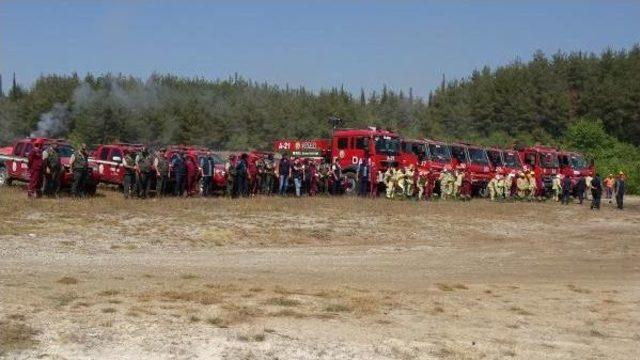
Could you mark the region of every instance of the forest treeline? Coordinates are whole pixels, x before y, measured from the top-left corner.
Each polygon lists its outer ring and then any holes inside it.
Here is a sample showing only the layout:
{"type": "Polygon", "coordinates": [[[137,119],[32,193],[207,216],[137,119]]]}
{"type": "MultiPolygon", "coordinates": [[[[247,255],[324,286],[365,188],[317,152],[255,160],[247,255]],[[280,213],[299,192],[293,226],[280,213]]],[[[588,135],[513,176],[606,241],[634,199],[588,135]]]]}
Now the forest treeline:
{"type": "MultiPolygon", "coordinates": [[[[157,74],[145,79],[119,75],[43,75],[28,89],[14,82],[0,100],[0,143],[9,143],[16,137],[35,135],[66,137],[73,141],[94,144],[113,141],[155,143],[184,143],[205,145],[217,149],[270,149],[273,139],[327,137],[331,131],[327,121],[329,116],[339,116],[347,127],[374,125],[395,130],[408,137],[423,136],[470,141],[488,145],[509,145],[516,141],[528,143],[538,142],[562,147],[581,142],[566,136],[582,132],[570,130],[589,121],[587,128],[600,128],[607,137],[609,147],[620,143],[637,156],[640,143],[640,46],[636,45],[628,50],[607,50],[599,54],[578,52],[547,55],[537,51],[529,62],[518,61],[493,69],[487,67],[475,71],[468,77],[443,82],[430,93],[388,89],[385,85],[378,91],[353,94],[339,87],[319,91],[260,83],[237,76],[222,80],[209,80],[157,74]]],[[[606,156],[590,149],[582,149],[594,156],[606,156]]]]}

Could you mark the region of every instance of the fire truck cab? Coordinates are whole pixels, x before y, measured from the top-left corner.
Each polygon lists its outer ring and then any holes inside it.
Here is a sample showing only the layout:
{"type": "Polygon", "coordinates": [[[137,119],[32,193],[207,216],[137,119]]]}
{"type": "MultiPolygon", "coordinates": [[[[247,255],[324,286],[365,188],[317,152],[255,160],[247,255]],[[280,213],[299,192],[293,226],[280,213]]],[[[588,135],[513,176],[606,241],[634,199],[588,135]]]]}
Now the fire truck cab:
{"type": "MultiPolygon", "coordinates": [[[[55,142],[58,146],[58,150],[60,157],[60,161],[64,169],[63,175],[61,177],[61,188],[70,188],[73,182],[73,175],[69,170],[70,157],[74,153],[74,149],[67,141],[60,139],[34,138],[28,138],[15,141],[11,149],[11,153],[7,155],[0,155],[0,160],[4,162],[4,167],[6,171],[6,176],[4,180],[4,184],[9,185],[14,181],[28,182],[30,177],[30,172],[28,168],[28,159],[29,153],[34,147],[34,143],[38,140],[43,140],[43,149],[48,149],[46,148],[55,142]]],[[[97,188],[98,180],[94,167],[90,165],[88,169],[89,173],[86,184],[88,194],[94,194],[97,188]]]]}
{"type": "Polygon", "coordinates": [[[514,150],[508,150],[497,148],[491,148],[486,151],[490,161],[490,163],[497,173],[499,171],[503,175],[514,172],[516,173],[522,171],[522,164],[518,155],[518,152],[514,150]]]}
{"type": "Polygon", "coordinates": [[[571,180],[573,186],[576,183],[580,177],[594,176],[595,170],[593,162],[589,163],[582,154],[577,152],[561,151],[558,155],[560,167],[560,173],[564,176],[568,176],[571,180]]]}
{"type": "Polygon", "coordinates": [[[542,179],[546,189],[550,190],[552,186],[552,177],[559,173],[560,173],[560,167],[558,153],[555,148],[546,146],[536,145],[536,146],[519,149],[518,153],[524,169],[533,171],[542,175],[542,179]]]}
{"type": "Polygon", "coordinates": [[[481,196],[485,196],[487,192],[486,189],[488,183],[493,176],[493,169],[487,153],[487,150],[482,147],[464,143],[454,143],[450,145],[453,164],[456,166],[461,164],[465,164],[471,176],[471,183],[475,192],[481,196]]]}
{"type": "Polygon", "coordinates": [[[367,154],[373,165],[375,172],[384,172],[390,167],[396,167],[403,162],[406,162],[401,153],[401,141],[400,136],[392,132],[371,127],[367,129],[343,129],[335,131],[332,139],[331,154],[331,160],[338,159],[341,166],[346,173],[355,172],[358,164],[364,157],[367,154]]]}

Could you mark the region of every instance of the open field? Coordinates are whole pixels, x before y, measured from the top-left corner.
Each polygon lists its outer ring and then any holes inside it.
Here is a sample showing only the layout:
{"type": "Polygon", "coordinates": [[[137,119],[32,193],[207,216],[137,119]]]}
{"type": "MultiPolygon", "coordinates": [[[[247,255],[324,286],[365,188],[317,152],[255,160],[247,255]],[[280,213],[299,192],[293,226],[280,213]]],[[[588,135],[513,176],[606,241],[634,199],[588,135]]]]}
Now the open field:
{"type": "Polygon", "coordinates": [[[100,197],[78,201],[68,198],[27,201],[22,187],[0,188],[0,358],[89,358],[352,359],[423,359],[440,358],[463,359],[640,359],[640,198],[629,198],[627,209],[621,213],[605,203],[601,212],[590,211],[587,204],[564,207],[555,203],[434,202],[427,205],[411,202],[341,198],[292,199],[260,198],[245,200],[207,199],[123,200],[119,194],[103,190],[100,197]]]}

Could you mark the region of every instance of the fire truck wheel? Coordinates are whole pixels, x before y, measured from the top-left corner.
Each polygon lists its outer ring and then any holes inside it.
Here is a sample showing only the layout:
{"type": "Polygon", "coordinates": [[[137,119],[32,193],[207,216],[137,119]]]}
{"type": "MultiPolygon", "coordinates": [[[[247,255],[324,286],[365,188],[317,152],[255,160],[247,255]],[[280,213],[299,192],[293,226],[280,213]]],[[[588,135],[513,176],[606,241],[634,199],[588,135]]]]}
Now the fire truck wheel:
{"type": "Polygon", "coordinates": [[[488,188],[485,186],[481,186],[483,187],[478,188],[478,196],[484,198],[488,197],[489,193],[488,188]]]}
{"type": "Polygon", "coordinates": [[[0,167],[0,186],[10,186],[11,184],[11,180],[8,175],[7,170],[5,167],[0,167]]]}

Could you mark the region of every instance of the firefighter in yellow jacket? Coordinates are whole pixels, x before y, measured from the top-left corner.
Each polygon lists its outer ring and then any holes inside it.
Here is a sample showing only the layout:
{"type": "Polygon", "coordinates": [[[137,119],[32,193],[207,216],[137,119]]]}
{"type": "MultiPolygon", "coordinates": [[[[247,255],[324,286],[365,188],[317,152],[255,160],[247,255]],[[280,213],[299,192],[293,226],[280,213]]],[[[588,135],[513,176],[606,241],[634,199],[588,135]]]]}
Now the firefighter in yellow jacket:
{"type": "Polygon", "coordinates": [[[464,173],[462,169],[459,167],[455,170],[454,176],[453,191],[453,196],[457,199],[460,195],[460,191],[464,177],[464,173]]]}
{"type": "Polygon", "coordinates": [[[453,176],[452,175],[450,171],[450,169],[445,167],[445,168],[440,174],[438,179],[440,183],[441,193],[441,197],[442,199],[446,199],[452,195],[453,176]]]}
{"type": "Polygon", "coordinates": [[[414,167],[411,163],[405,171],[405,196],[410,197],[414,196],[413,195],[414,189],[414,174],[415,176],[414,167]]]}
{"type": "Polygon", "coordinates": [[[536,191],[537,190],[535,178],[533,172],[528,172],[527,171],[526,176],[528,182],[527,195],[527,199],[531,201],[535,200],[534,199],[538,200],[542,200],[535,197],[536,191]]]}
{"type": "Polygon", "coordinates": [[[402,168],[398,168],[395,173],[395,179],[396,185],[400,195],[404,196],[406,193],[406,177],[405,170],[402,168]]]}
{"type": "Polygon", "coordinates": [[[520,172],[516,181],[517,191],[517,195],[519,199],[525,199],[527,195],[527,192],[529,188],[529,184],[525,175],[523,172],[520,172]]]}
{"type": "Polygon", "coordinates": [[[498,173],[496,173],[494,177],[490,180],[487,186],[488,190],[489,190],[490,198],[491,201],[495,201],[498,193],[498,186],[499,178],[502,176],[498,173]]]}
{"type": "Polygon", "coordinates": [[[426,186],[427,186],[428,182],[428,176],[427,172],[421,171],[419,171],[417,182],[416,187],[417,185],[418,193],[418,200],[423,200],[426,186]]]}
{"type": "Polygon", "coordinates": [[[557,202],[560,200],[560,197],[562,193],[562,174],[558,174],[553,177],[552,182],[553,199],[557,202]]]}
{"type": "Polygon", "coordinates": [[[386,189],[386,197],[390,199],[394,198],[395,190],[395,173],[394,168],[390,167],[385,171],[384,176],[384,181],[386,189]]]}

